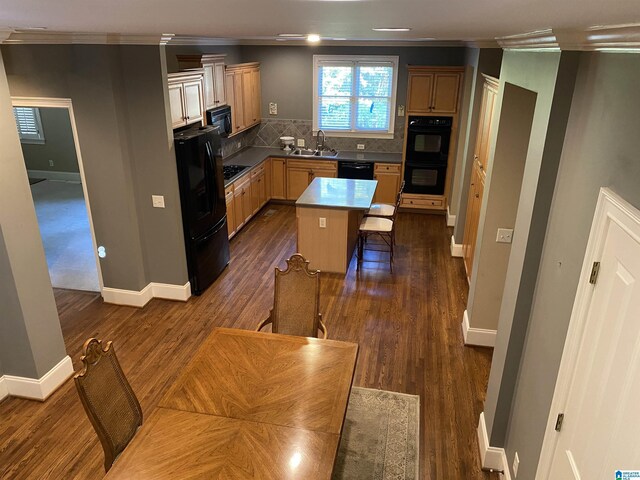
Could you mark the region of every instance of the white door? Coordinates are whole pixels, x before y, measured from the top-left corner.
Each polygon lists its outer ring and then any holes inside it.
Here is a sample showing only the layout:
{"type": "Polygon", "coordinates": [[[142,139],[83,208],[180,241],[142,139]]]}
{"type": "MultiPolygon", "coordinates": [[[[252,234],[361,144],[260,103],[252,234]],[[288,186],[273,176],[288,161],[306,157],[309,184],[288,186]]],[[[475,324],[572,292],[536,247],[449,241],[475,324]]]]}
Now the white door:
{"type": "Polygon", "coordinates": [[[614,479],[616,470],[640,470],[640,452],[638,435],[640,425],[640,212],[609,191],[603,188],[591,233],[583,273],[572,317],[555,394],[545,446],[555,443],[555,447],[548,450],[549,469],[544,469],[540,478],[593,480],[614,479]],[[600,261],[600,268],[595,285],[588,282],[593,261],[600,261]],[[564,414],[564,419],[559,433],[552,427],[559,412],[564,414]]]}

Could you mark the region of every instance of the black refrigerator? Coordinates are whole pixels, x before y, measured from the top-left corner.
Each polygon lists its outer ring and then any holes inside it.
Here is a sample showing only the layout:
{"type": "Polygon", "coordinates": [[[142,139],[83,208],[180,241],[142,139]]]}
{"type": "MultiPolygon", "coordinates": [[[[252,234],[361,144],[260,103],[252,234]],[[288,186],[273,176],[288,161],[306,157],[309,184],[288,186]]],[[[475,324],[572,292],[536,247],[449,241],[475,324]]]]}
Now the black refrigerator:
{"type": "Polygon", "coordinates": [[[219,276],[229,262],[230,258],[227,226],[223,168],[220,140],[216,127],[200,127],[179,132],[174,134],[175,151],[177,164],[184,234],[189,278],[192,293],[199,295],[219,276]]]}

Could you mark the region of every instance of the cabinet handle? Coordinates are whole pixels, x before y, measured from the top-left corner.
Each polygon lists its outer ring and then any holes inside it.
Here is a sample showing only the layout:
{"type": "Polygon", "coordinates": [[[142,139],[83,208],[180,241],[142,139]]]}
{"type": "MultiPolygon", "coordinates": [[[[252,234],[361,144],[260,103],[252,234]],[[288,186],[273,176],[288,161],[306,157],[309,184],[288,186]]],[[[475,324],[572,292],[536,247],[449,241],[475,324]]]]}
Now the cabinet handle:
{"type": "Polygon", "coordinates": [[[475,159],[473,160],[478,160],[479,157],[477,157],[479,156],[474,154],[473,158],[475,159]]]}
{"type": "Polygon", "coordinates": [[[479,198],[479,194],[477,192],[475,195],[475,198],[479,198]]]}
{"type": "Polygon", "coordinates": [[[485,169],[484,168],[482,164],[479,164],[479,169],[481,170],[485,169]]]}

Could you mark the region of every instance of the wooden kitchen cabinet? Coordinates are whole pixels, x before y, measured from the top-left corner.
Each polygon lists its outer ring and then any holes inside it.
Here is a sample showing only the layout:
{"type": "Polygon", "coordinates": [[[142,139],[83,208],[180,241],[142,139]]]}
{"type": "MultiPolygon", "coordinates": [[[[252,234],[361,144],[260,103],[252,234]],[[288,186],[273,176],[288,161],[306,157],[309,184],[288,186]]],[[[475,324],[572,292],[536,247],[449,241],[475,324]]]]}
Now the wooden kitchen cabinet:
{"type": "Polygon", "coordinates": [[[479,122],[477,128],[471,179],[470,181],[463,241],[462,243],[463,257],[468,279],[470,281],[471,277],[479,227],[480,213],[486,176],[489,167],[490,145],[490,139],[494,126],[493,117],[499,85],[498,79],[484,75],[483,93],[479,115],[479,122]]]}
{"type": "Polygon", "coordinates": [[[319,161],[297,160],[287,160],[287,200],[297,200],[315,177],[326,177],[335,178],[337,175],[337,162],[333,161],[319,161]]]}
{"type": "Polygon", "coordinates": [[[458,112],[458,100],[462,83],[463,67],[435,67],[409,66],[409,75],[407,97],[407,111],[409,115],[434,114],[453,114],[458,112]]]}
{"type": "Polygon", "coordinates": [[[234,188],[233,184],[225,188],[225,197],[227,212],[228,237],[231,238],[236,232],[235,204],[234,199],[234,188]]]}
{"type": "Polygon", "coordinates": [[[236,229],[238,232],[243,225],[250,219],[253,214],[251,195],[251,175],[246,175],[235,182],[234,183],[234,197],[235,223],[236,229]]]}
{"type": "Polygon", "coordinates": [[[287,160],[283,158],[271,158],[271,191],[270,198],[275,199],[286,199],[287,191],[286,184],[287,186],[286,164],[287,160]]]}
{"type": "Polygon", "coordinates": [[[168,81],[169,103],[172,128],[176,128],[195,123],[202,122],[204,115],[204,109],[203,84],[204,72],[201,68],[185,72],[181,72],[168,74],[168,81]]]}
{"type": "Polygon", "coordinates": [[[376,163],[374,167],[374,179],[378,181],[374,197],[374,203],[380,203],[395,204],[397,195],[400,188],[400,175],[401,165],[395,164],[376,163]]]}
{"type": "Polygon", "coordinates": [[[265,172],[264,167],[264,163],[255,167],[251,172],[251,195],[252,215],[256,214],[266,202],[265,172]]]}
{"type": "Polygon", "coordinates": [[[199,68],[203,69],[204,104],[206,110],[222,106],[226,104],[225,80],[225,55],[221,54],[217,55],[207,54],[198,54],[196,55],[177,55],[178,64],[181,70],[199,68]]]}
{"type": "Polygon", "coordinates": [[[259,63],[253,62],[226,66],[226,95],[227,101],[232,110],[232,135],[240,132],[260,123],[261,119],[261,106],[260,67],[259,63]]]}

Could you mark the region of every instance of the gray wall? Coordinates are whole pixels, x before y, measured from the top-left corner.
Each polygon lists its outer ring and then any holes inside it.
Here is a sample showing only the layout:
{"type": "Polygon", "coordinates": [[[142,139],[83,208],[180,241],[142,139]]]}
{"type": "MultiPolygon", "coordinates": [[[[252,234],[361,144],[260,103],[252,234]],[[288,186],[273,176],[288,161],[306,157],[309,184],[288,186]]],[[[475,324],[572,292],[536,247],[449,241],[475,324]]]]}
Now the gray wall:
{"type": "Polygon", "coordinates": [[[105,287],[139,291],[151,281],[181,285],[187,282],[186,263],[182,235],[175,162],[167,132],[162,50],[152,46],[95,46],[85,45],[31,46],[2,46],[11,94],[15,96],[33,96],[71,98],[73,104],[97,243],[106,247],[107,257],[100,260],[105,287]],[[166,209],[151,209],[150,193],[165,195],[166,209]]]}
{"type": "Polygon", "coordinates": [[[399,64],[397,98],[397,106],[406,104],[407,74],[407,65],[451,66],[463,66],[465,49],[461,47],[337,47],[330,46],[318,47],[285,45],[283,46],[241,46],[242,62],[257,61],[261,63],[261,84],[263,117],[268,117],[268,104],[275,101],[278,105],[278,119],[312,119],[313,95],[313,55],[399,55],[399,64]]]}
{"type": "Polygon", "coordinates": [[[38,379],[64,358],[66,354],[36,217],[12,108],[11,100],[2,57],[0,52],[0,151],[0,239],[0,358],[4,374],[38,379]]]}
{"type": "Polygon", "coordinates": [[[536,93],[537,98],[513,238],[500,311],[497,335],[485,404],[485,413],[491,446],[504,446],[513,394],[518,380],[518,370],[530,314],[551,200],[558,167],[575,78],[578,54],[574,52],[550,53],[537,53],[508,51],[504,53],[496,114],[500,119],[505,81],[536,93]]]}
{"type": "Polygon", "coordinates": [[[79,172],[73,136],[67,109],[53,108],[40,108],[40,116],[45,139],[45,144],[21,143],[25,163],[28,170],[38,170],[64,172],[79,172]],[[50,160],[54,160],[54,166],[49,165],[50,160]]]}
{"type": "Polygon", "coordinates": [[[640,146],[637,127],[640,123],[640,97],[637,90],[637,80],[640,76],[640,56],[624,54],[582,53],[561,160],[530,319],[522,357],[518,382],[513,401],[506,445],[508,459],[511,464],[515,451],[519,452],[520,466],[518,478],[534,478],[567,330],[600,186],[608,186],[640,209],[640,162],[637,157],[640,146]]]}

